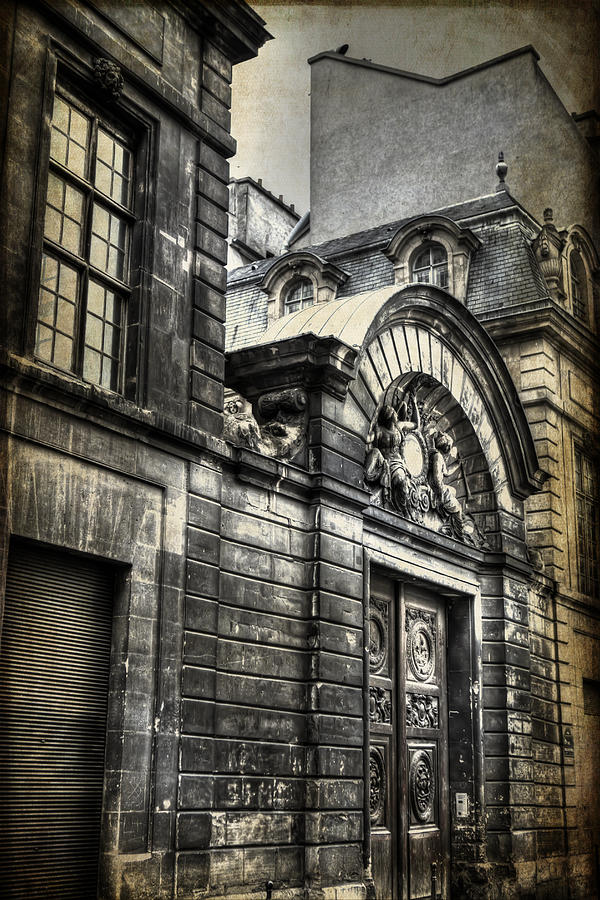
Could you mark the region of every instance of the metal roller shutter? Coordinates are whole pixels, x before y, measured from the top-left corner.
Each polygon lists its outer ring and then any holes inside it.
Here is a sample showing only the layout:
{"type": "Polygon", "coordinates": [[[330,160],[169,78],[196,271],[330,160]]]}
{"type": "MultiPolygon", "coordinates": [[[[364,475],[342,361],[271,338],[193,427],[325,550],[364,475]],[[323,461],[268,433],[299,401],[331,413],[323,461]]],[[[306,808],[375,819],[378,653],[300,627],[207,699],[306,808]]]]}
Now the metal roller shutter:
{"type": "Polygon", "coordinates": [[[10,551],[0,651],[0,892],[2,898],[46,898],[87,900],[96,897],[112,618],[114,576],[111,569],[86,559],[15,542],[10,551]]]}

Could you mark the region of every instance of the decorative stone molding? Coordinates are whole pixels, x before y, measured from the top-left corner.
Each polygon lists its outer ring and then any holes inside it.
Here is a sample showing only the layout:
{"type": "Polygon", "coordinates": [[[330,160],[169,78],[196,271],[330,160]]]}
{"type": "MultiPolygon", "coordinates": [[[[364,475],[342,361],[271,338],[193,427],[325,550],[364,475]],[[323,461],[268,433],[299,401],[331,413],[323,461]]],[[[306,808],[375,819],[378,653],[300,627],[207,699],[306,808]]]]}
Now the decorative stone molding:
{"type": "Polygon", "coordinates": [[[564,245],[564,241],[553,223],[553,212],[552,208],[545,208],[544,213],[544,224],[532,244],[533,248],[540,270],[548,288],[550,297],[558,302],[564,302],[565,294],[562,288],[561,281],[562,266],[561,255],[564,245]]]}
{"type": "Polygon", "coordinates": [[[416,256],[429,245],[435,243],[440,244],[446,251],[448,263],[448,291],[463,303],[466,303],[466,293],[471,255],[482,243],[469,229],[462,228],[450,219],[443,216],[429,215],[414,219],[400,227],[396,232],[383,252],[393,263],[396,284],[401,287],[411,283],[412,266],[416,256]]]}
{"type": "Polygon", "coordinates": [[[229,401],[225,408],[224,419],[223,437],[235,444],[278,459],[292,459],[302,448],[306,439],[307,415],[307,396],[302,390],[290,389],[277,392],[263,394],[258,400],[258,409],[262,424],[255,418],[248,403],[241,398],[229,401]]]}
{"type": "Polygon", "coordinates": [[[437,429],[435,420],[430,416],[423,416],[416,398],[415,389],[418,381],[414,380],[404,393],[394,392],[391,403],[381,402],[372,421],[367,444],[364,478],[372,490],[371,503],[395,511],[405,518],[482,549],[486,547],[485,538],[457,498],[455,489],[446,483],[446,479],[460,464],[452,440],[448,434],[437,429]]]}
{"type": "Polygon", "coordinates": [[[113,100],[118,100],[121,95],[124,85],[124,80],[119,66],[110,60],[105,58],[96,58],[94,61],[93,73],[96,84],[106,96],[113,100]]]}
{"type": "Polygon", "coordinates": [[[269,325],[284,313],[285,292],[298,279],[309,279],[313,285],[314,303],[322,303],[335,299],[338,286],[348,278],[348,274],[340,268],[309,251],[294,251],[280,258],[267,270],[259,286],[268,295],[267,320],[269,325]]]}

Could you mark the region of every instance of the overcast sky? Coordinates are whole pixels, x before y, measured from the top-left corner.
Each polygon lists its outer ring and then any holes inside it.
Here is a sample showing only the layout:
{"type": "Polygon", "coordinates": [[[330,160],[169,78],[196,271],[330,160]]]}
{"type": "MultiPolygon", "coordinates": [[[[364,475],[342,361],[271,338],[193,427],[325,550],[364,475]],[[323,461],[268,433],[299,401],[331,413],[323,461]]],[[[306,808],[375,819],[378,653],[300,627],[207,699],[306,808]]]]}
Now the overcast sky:
{"type": "Polygon", "coordinates": [[[274,38],[259,51],[258,58],[234,67],[232,130],[238,142],[238,153],[231,163],[231,176],[262,178],[265,186],[304,213],[309,204],[309,135],[310,69],[306,60],[314,54],[349,43],[347,55],[440,78],[531,43],[541,56],[540,66],[570,113],[600,108],[600,0],[508,0],[494,4],[479,0],[448,0],[444,3],[395,0],[378,4],[365,0],[349,3],[332,0],[328,3],[296,2],[249,2],[262,17],[274,38]]]}

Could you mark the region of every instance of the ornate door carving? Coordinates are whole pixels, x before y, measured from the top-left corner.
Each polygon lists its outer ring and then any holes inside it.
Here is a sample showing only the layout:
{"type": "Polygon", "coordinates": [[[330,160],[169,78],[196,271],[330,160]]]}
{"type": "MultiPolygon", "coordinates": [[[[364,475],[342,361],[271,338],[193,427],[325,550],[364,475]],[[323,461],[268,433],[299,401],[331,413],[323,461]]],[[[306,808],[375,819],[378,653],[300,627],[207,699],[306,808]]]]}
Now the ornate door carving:
{"type": "Polygon", "coordinates": [[[370,610],[370,804],[372,865],[377,897],[383,900],[417,900],[448,898],[449,890],[448,793],[445,606],[443,600],[414,590],[402,592],[391,580],[373,577],[370,610]]]}

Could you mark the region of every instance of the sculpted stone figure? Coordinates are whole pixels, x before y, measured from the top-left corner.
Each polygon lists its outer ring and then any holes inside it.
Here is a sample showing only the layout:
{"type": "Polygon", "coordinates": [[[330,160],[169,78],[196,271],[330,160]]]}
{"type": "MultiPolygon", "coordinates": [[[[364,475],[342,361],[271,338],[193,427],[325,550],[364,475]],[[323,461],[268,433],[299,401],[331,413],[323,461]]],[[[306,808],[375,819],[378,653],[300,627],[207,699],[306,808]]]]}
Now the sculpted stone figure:
{"type": "Polygon", "coordinates": [[[460,539],[465,541],[465,521],[462,507],[456,496],[456,491],[450,486],[445,484],[445,479],[456,469],[457,463],[449,469],[446,463],[446,459],[449,455],[453,447],[452,441],[447,433],[438,432],[433,435],[433,445],[429,455],[429,482],[432,492],[433,505],[436,506],[441,517],[448,520],[450,525],[452,534],[460,539]]]}
{"type": "Polygon", "coordinates": [[[414,381],[401,399],[396,393],[391,403],[383,403],[374,419],[368,439],[364,473],[365,483],[373,487],[372,503],[395,511],[414,522],[480,548],[487,547],[485,539],[472,516],[466,513],[454,487],[446,483],[459,469],[460,463],[455,454],[453,442],[449,434],[435,428],[435,419],[430,413],[422,413],[416,398],[414,381]]]}
{"type": "Polygon", "coordinates": [[[368,450],[365,469],[365,481],[370,482],[379,482],[382,489],[382,498],[385,503],[389,503],[399,511],[406,515],[408,506],[408,492],[410,476],[403,456],[403,445],[405,434],[416,429],[419,423],[406,420],[407,406],[405,402],[400,405],[400,414],[405,417],[401,419],[395,409],[389,404],[384,404],[379,413],[370,441],[371,449],[368,450]]]}

